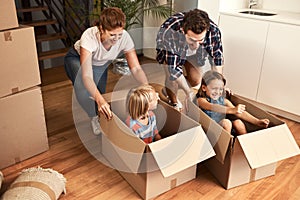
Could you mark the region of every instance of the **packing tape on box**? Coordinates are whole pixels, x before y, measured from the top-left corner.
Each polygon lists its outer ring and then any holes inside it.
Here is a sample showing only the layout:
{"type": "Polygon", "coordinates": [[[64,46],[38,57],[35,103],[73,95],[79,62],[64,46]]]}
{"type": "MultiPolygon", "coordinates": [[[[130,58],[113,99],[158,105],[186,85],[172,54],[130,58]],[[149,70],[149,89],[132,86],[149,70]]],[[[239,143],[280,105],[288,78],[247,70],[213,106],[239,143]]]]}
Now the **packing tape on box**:
{"type": "Polygon", "coordinates": [[[177,179],[172,179],[170,182],[170,188],[172,189],[176,187],[177,185],[177,179]]]}
{"type": "Polygon", "coordinates": [[[4,35],[4,41],[12,41],[12,37],[11,32],[5,32],[4,35]]]}
{"type": "Polygon", "coordinates": [[[11,89],[12,93],[13,94],[19,92],[19,88],[17,87],[11,89]]]}
{"type": "Polygon", "coordinates": [[[47,185],[41,182],[33,181],[26,181],[22,182],[18,182],[11,185],[10,189],[18,187],[33,187],[41,190],[47,194],[50,198],[52,200],[56,200],[56,197],[54,191],[47,185]]]}
{"type": "Polygon", "coordinates": [[[17,163],[21,162],[21,161],[20,157],[15,157],[15,163],[17,163]]]}

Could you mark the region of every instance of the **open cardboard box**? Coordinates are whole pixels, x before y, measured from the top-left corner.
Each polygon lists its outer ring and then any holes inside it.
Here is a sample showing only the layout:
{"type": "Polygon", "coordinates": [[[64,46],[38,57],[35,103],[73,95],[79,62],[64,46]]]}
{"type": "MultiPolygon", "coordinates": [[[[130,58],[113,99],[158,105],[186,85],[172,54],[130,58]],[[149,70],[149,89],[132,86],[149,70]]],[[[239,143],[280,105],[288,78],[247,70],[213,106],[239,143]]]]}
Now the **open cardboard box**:
{"type": "Polygon", "coordinates": [[[219,124],[214,121],[199,108],[198,106],[191,102],[189,102],[187,115],[201,124],[216,153],[216,156],[204,162],[208,169],[226,189],[231,188],[267,177],[275,174],[277,162],[284,159],[300,154],[299,148],[292,134],[287,126],[284,122],[272,115],[262,110],[238,96],[232,95],[231,100],[234,104],[245,104],[247,111],[258,118],[267,118],[270,120],[270,124],[268,128],[259,130],[258,128],[245,122],[249,133],[235,138],[228,132],[223,129],[219,124]]]}
{"type": "Polygon", "coordinates": [[[125,99],[128,92],[126,90],[103,95],[106,100],[111,103],[111,108],[114,114],[113,119],[109,121],[100,116],[100,123],[103,131],[102,140],[102,153],[112,166],[117,169],[124,178],[143,199],[150,199],[175,187],[195,178],[196,176],[196,164],[215,155],[213,149],[200,125],[195,121],[183,114],[177,111],[165,103],[160,101],[158,107],[155,111],[159,132],[164,139],[148,144],[146,144],[131,131],[124,122],[127,116],[126,112],[125,99]]]}

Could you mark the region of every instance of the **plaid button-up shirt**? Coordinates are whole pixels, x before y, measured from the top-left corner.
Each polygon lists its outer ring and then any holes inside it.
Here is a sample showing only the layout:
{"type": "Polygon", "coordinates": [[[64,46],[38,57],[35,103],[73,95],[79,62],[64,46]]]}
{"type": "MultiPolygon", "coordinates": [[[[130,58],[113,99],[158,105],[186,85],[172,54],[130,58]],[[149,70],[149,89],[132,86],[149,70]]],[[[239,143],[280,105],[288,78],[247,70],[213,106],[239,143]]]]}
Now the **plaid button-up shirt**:
{"type": "MultiPolygon", "coordinates": [[[[179,13],[175,14],[165,21],[161,26],[158,32],[156,40],[157,46],[156,45],[157,55],[156,60],[161,64],[167,64],[169,67],[169,71],[171,75],[170,80],[174,80],[181,76],[183,73],[182,67],[186,61],[186,56],[188,48],[188,45],[186,41],[185,34],[182,29],[184,13],[179,13]]],[[[209,29],[206,34],[205,40],[199,47],[196,52],[197,60],[198,65],[203,66],[207,57],[212,65],[219,66],[223,65],[223,51],[221,39],[221,33],[219,29],[216,24],[210,21],[210,25],[209,29]]]]}

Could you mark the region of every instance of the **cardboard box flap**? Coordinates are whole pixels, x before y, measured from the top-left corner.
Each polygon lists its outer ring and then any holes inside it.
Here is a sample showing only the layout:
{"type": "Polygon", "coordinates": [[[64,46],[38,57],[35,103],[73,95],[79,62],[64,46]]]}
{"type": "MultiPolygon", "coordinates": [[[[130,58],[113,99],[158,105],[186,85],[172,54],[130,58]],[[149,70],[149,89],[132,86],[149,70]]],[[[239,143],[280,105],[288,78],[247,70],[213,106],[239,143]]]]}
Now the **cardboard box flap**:
{"type": "Polygon", "coordinates": [[[174,174],[194,165],[215,155],[214,151],[211,145],[201,127],[202,126],[198,126],[185,131],[184,131],[155,142],[148,145],[164,177],[168,177],[174,174]]]}
{"type": "Polygon", "coordinates": [[[288,158],[299,154],[300,152],[299,148],[293,136],[288,128],[286,124],[285,124],[265,129],[237,137],[240,144],[246,157],[251,168],[254,169],[288,158]]]}
{"type": "Polygon", "coordinates": [[[233,136],[229,133],[224,130],[219,124],[214,121],[208,116],[196,105],[193,102],[189,101],[188,104],[188,108],[187,115],[196,121],[200,123],[206,133],[207,136],[210,142],[213,147],[216,154],[216,159],[217,159],[222,163],[224,163],[225,157],[230,143],[233,136]]]}
{"type": "Polygon", "coordinates": [[[113,119],[108,121],[106,120],[104,116],[100,117],[100,124],[103,131],[103,135],[104,133],[113,145],[115,149],[114,150],[122,157],[127,159],[124,159],[125,164],[127,165],[132,172],[137,172],[144,152],[145,150],[146,144],[136,136],[134,134],[118,117],[113,117],[113,119]]]}

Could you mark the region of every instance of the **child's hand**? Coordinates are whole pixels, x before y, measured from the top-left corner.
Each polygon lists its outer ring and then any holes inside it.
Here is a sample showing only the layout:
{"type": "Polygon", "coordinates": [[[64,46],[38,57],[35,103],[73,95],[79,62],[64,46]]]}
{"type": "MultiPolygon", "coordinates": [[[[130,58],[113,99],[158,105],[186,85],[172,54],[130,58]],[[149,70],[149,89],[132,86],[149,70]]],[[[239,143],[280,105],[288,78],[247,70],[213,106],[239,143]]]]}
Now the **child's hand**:
{"type": "Polygon", "coordinates": [[[155,137],[155,141],[157,141],[161,139],[162,138],[160,134],[156,134],[155,137]]]}
{"type": "Polygon", "coordinates": [[[236,112],[237,114],[241,114],[246,110],[246,106],[243,104],[239,104],[234,108],[236,108],[236,112]]]}

